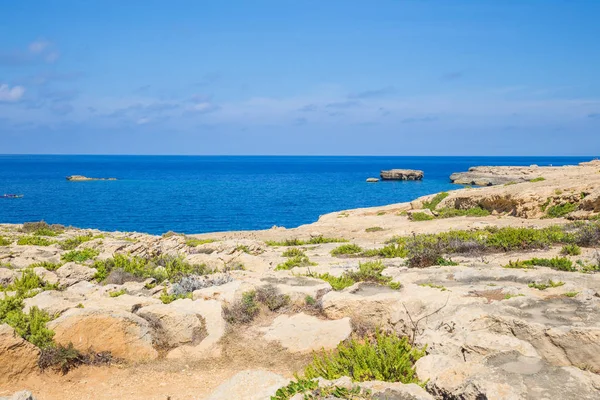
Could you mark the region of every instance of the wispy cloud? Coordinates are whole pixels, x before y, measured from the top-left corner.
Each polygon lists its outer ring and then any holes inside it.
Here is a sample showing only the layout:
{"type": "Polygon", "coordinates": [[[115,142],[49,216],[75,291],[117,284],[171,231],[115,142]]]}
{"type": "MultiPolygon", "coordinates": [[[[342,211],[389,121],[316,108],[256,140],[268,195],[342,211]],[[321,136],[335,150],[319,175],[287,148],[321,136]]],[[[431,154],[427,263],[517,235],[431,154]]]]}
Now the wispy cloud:
{"type": "Polygon", "coordinates": [[[396,88],[392,86],[388,86],[379,89],[369,90],[351,94],[347,97],[354,99],[359,99],[378,98],[388,96],[396,93],[396,88]]]}
{"type": "Polygon", "coordinates": [[[349,108],[357,107],[361,105],[361,103],[357,101],[341,101],[339,102],[332,102],[325,105],[326,108],[338,108],[342,109],[349,108]]]}
{"type": "Polygon", "coordinates": [[[60,54],[55,45],[51,42],[44,39],[38,39],[28,45],[26,49],[16,50],[5,52],[0,52],[0,65],[7,66],[20,66],[38,63],[53,63],[59,59],[60,54]]]}
{"type": "Polygon", "coordinates": [[[441,78],[444,81],[450,81],[457,80],[463,78],[463,72],[459,71],[452,71],[454,72],[449,72],[445,74],[442,75],[441,78]]]}
{"type": "Polygon", "coordinates": [[[23,96],[25,92],[25,88],[21,86],[15,86],[11,87],[7,84],[0,84],[0,102],[16,102],[20,100],[23,96]]]}

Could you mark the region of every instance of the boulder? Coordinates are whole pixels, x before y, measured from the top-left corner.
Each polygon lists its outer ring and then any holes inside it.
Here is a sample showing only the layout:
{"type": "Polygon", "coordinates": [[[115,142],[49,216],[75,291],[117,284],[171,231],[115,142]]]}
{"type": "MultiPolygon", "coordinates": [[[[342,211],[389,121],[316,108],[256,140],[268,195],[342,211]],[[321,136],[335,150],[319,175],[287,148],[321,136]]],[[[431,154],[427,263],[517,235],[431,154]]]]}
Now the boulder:
{"type": "Polygon", "coordinates": [[[394,169],[390,170],[383,170],[379,173],[382,180],[422,180],[424,176],[424,172],[420,170],[404,169],[394,169]]]}
{"type": "Polygon", "coordinates": [[[372,178],[367,178],[366,181],[368,183],[374,183],[379,182],[379,178],[375,178],[371,177],[372,178]]]}
{"type": "Polygon", "coordinates": [[[7,324],[0,324],[0,386],[4,385],[13,380],[24,378],[37,371],[37,364],[39,356],[39,350],[36,346],[25,340],[15,332],[15,330],[7,324]]]}
{"type": "Polygon", "coordinates": [[[246,370],[238,373],[222,384],[210,395],[205,400],[230,400],[234,399],[255,400],[261,400],[270,399],[278,389],[288,384],[291,380],[279,375],[271,372],[260,370],[246,370]]]}
{"type": "Polygon", "coordinates": [[[303,313],[299,313],[291,316],[285,315],[278,316],[269,327],[263,328],[264,336],[265,340],[279,342],[282,346],[291,352],[306,352],[317,351],[323,349],[328,350],[336,348],[339,343],[347,338],[351,335],[352,329],[349,317],[338,320],[331,321],[319,319],[313,316],[307,315],[303,313]]]}
{"type": "Polygon", "coordinates": [[[155,330],[154,338],[156,347],[163,348],[172,348],[177,347],[183,344],[197,344],[206,336],[205,331],[204,322],[199,309],[203,306],[203,301],[193,301],[190,299],[180,299],[168,304],[155,304],[143,307],[137,311],[137,315],[143,318],[151,324],[155,330]]]}
{"type": "Polygon", "coordinates": [[[32,307],[36,307],[52,316],[57,316],[68,310],[68,309],[76,307],[82,301],[82,297],[63,292],[56,291],[52,290],[53,291],[44,291],[39,293],[33,297],[24,299],[24,312],[28,312],[32,307]]]}
{"type": "Polygon", "coordinates": [[[61,282],[69,282],[68,286],[74,283],[82,281],[88,281],[92,279],[98,271],[94,268],[92,268],[72,262],[68,262],[56,270],[56,275],[60,278],[61,282]]]}
{"type": "Polygon", "coordinates": [[[418,385],[413,383],[411,384],[405,384],[397,382],[369,381],[359,383],[360,388],[368,390],[372,394],[374,399],[385,400],[434,400],[434,397],[430,395],[427,391],[418,385]]]}
{"type": "Polygon", "coordinates": [[[17,272],[8,268],[1,268],[0,266],[0,286],[7,286],[11,284],[19,275],[17,272]]]}
{"type": "Polygon", "coordinates": [[[82,351],[88,351],[91,347],[95,352],[110,351],[113,356],[130,361],[140,361],[156,359],[159,353],[152,347],[153,340],[152,331],[149,323],[141,317],[125,311],[113,311],[97,309],[83,309],[75,308],[67,311],[58,318],[48,323],[47,327],[55,332],[54,338],[56,342],[66,345],[72,342],[76,348],[82,351]]]}
{"type": "Polygon", "coordinates": [[[32,270],[37,276],[45,282],[52,285],[57,284],[59,283],[59,279],[57,275],[57,274],[42,267],[36,267],[32,270]]]}

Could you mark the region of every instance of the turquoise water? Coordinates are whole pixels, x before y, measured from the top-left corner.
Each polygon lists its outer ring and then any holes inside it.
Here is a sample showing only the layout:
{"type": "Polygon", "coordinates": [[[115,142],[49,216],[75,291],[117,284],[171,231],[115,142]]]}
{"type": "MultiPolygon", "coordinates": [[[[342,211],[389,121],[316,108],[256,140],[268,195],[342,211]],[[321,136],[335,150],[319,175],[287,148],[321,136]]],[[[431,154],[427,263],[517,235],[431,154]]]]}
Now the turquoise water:
{"type": "Polygon", "coordinates": [[[11,223],[44,220],[48,222],[107,230],[135,231],[159,234],[170,230],[187,233],[270,228],[274,225],[292,227],[316,221],[320,215],[345,209],[383,205],[411,200],[420,196],[458,187],[449,183],[449,175],[476,165],[566,165],[588,160],[593,157],[260,157],[228,156],[109,156],[0,155],[0,193],[25,194],[22,199],[0,199],[0,223],[11,223]],[[382,182],[367,185],[366,178],[379,176],[380,169],[411,168],[424,170],[426,176],[422,182],[382,182]],[[116,177],[118,181],[67,182],[65,176],[74,174],[95,177],[116,177]]]}

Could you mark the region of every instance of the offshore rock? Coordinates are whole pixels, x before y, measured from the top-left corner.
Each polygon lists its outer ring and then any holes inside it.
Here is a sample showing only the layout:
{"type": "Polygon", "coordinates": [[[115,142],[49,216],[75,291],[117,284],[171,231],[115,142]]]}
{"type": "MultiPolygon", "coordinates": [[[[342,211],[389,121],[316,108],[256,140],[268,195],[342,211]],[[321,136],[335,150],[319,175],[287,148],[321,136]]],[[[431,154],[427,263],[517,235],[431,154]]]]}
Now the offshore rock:
{"type": "Polygon", "coordinates": [[[420,170],[404,169],[393,169],[391,170],[381,170],[380,176],[382,180],[423,180],[424,172],[420,170]]]}

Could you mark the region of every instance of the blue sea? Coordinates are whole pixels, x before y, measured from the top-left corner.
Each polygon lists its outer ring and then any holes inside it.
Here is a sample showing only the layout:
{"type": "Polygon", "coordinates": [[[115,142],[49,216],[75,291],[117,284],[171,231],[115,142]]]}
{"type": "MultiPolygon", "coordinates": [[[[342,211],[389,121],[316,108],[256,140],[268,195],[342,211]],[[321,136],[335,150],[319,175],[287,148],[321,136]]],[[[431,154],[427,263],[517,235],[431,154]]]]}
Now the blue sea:
{"type": "Polygon", "coordinates": [[[449,174],[480,165],[567,165],[589,160],[593,157],[409,157],[215,156],[87,156],[45,155],[0,155],[0,193],[24,194],[22,199],[0,199],[0,223],[18,223],[43,220],[47,222],[112,231],[134,231],[160,234],[170,230],[185,233],[198,233],[234,230],[266,229],[276,225],[290,228],[316,221],[320,215],[339,210],[384,205],[408,201],[423,195],[459,188],[449,182],[449,174]],[[424,170],[425,176],[422,182],[381,182],[371,185],[364,181],[369,177],[378,177],[380,169],[407,168],[424,170]],[[69,175],[83,175],[93,177],[116,177],[118,181],[69,182],[64,178],[69,175]]]}

